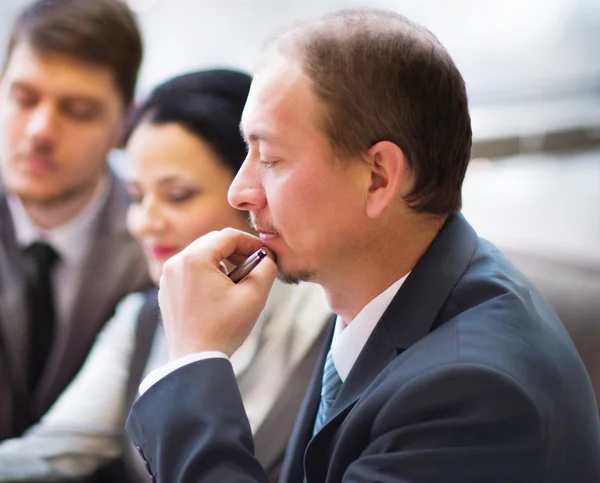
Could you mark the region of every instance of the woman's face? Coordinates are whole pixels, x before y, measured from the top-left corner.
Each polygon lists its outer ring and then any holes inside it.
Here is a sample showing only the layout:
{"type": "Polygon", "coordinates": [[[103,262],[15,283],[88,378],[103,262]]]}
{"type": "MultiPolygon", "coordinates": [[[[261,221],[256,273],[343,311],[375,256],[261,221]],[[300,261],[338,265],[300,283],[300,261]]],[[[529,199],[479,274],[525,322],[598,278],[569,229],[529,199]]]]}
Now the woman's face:
{"type": "Polygon", "coordinates": [[[148,261],[151,278],[158,284],[164,262],[199,237],[211,231],[231,226],[239,229],[248,230],[246,214],[231,207],[227,201],[227,192],[234,176],[219,159],[210,146],[177,123],[172,123],[157,125],[144,122],[135,129],[126,147],[129,161],[129,174],[128,185],[132,200],[128,215],[128,228],[143,248],[148,261]]]}

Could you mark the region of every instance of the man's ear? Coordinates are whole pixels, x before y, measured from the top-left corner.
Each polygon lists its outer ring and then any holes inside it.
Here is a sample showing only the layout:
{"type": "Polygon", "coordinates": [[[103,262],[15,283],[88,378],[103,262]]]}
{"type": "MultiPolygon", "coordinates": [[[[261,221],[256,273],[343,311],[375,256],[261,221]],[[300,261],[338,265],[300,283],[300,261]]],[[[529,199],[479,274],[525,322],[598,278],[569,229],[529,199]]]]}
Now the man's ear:
{"type": "Polygon", "coordinates": [[[375,144],[368,150],[366,159],[370,167],[370,183],[367,194],[367,215],[371,218],[376,218],[384,214],[397,198],[410,192],[411,174],[412,173],[405,155],[399,146],[389,141],[382,141],[375,144]]]}

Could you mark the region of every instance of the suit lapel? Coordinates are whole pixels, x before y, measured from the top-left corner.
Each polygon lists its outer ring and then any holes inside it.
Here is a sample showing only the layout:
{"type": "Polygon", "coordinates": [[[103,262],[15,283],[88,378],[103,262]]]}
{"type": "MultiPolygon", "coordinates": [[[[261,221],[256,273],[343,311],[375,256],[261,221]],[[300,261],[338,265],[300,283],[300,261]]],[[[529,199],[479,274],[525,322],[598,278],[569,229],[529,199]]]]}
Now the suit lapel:
{"type": "MultiPolygon", "coordinates": [[[[438,315],[454,286],[467,268],[477,245],[477,236],[461,214],[450,216],[434,241],[412,271],[380,319],[344,383],[331,409],[326,422],[321,430],[308,444],[305,460],[309,481],[320,481],[322,476],[317,473],[327,470],[325,466],[317,463],[326,455],[330,454],[331,443],[339,426],[356,403],[389,363],[401,353],[424,337],[431,331],[438,315]]],[[[310,422],[314,421],[316,406],[310,422]]],[[[320,379],[314,383],[320,388],[320,379]]],[[[318,392],[315,396],[318,405],[318,392]]]]}

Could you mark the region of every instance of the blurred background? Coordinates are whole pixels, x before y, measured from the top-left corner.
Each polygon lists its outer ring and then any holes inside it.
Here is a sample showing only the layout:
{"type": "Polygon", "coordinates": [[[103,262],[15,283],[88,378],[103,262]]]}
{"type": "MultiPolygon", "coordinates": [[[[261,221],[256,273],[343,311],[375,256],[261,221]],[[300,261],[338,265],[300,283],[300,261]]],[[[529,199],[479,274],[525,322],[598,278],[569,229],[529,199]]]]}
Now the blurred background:
{"type": "MultiPolygon", "coordinates": [[[[472,154],[474,159],[464,188],[464,212],[482,235],[504,246],[537,253],[559,254],[581,263],[600,263],[600,0],[374,0],[369,2],[350,0],[128,0],[138,14],[145,41],[145,56],[138,92],[141,97],[159,82],[183,71],[210,66],[232,66],[251,71],[264,38],[270,33],[297,18],[314,16],[335,8],[369,6],[393,9],[430,28],[447,47],[465,77],[470,97],[475,142],[472,154]]],[[[0,5],[0,40],[4,46],[11,21],[27,0],[1,0],[0,5]]]]}
{"type": "MultiPolygon", "coordinates": [[[[447,47],[465,77],[470,98],[474,135],[473,158],[464,187],[464,213],[481,235],[495,241],[551,297],[565,297],[563,304],[598,320],[600,309],[600,0],[377,0],[366,2],[350,0],[128,0],[137,13],[145,39],[145,56],[138,92],[140,98],[157,83],[182,71],[212,66],[232,66],[251,71],[265,36],[299,17],[311,17],[335,8],[369,6],[393,9],[430,28],[447,47]]],[[[9,25],[26,0],[1,0],[0,5],[0,39],[6,43],[9,25]]]]}

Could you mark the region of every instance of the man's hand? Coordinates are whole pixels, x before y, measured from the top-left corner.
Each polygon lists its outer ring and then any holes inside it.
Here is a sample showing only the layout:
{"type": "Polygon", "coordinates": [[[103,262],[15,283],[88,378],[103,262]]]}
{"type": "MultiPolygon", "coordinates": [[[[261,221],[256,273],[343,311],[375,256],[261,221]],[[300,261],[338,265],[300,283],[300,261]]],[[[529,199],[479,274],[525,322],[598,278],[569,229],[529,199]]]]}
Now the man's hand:
{"type": "Polygon", "coordinates": [[[220,351],[230,356],[244,342],[264,307],[277,272],[276,263],[269,257],[264,258],[247,277],[238,284],[233,283],[223,271],[223,260],[238,264],[263,245],[258,238],[237,230],[228,228],[218,232],[212,232],[198,239],[181,252],[167,261],[164,265],[160,283],[159,300],[167,341],[172,359],[203,351],[220,351]]]}

